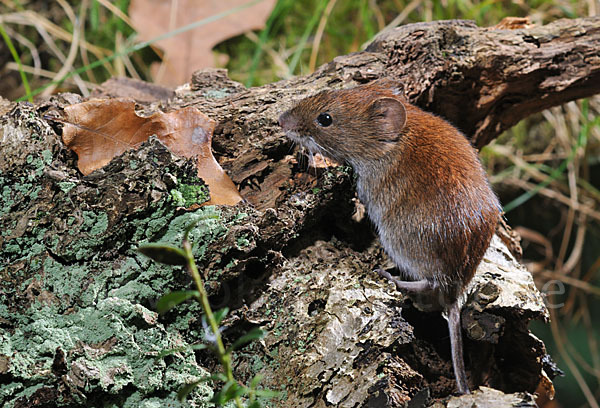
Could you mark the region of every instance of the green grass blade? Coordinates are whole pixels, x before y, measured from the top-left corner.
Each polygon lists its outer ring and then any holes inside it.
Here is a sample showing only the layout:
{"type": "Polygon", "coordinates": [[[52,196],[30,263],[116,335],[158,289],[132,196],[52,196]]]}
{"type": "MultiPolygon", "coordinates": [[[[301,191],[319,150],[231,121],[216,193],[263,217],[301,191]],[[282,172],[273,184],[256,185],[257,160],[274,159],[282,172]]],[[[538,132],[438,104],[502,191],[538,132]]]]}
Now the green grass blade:
{"type": "Polygon", "coordinates": [[[320,19],[323,12],[327,4],[327,0],[321,0],[319,4],[307,26],[301,38],[297,48],[288,67],[288,72],[290,76],[293,75],[299,62],[302,53],[310,35],[314,29],[320,19]]]}
{"type": "Polygon", "coordinates": [[[150,40],[142,42],[133,46],[112,54],[106,57],[74,70],[66,74],[62,77],[34,90],[33,92],[28,91],[26,95],[16,101],[21,101],[43,92],[47,88],[53,85],[62,83],[65,80],[75,75],[83,73],[113,60],[117,58],[143,49],[156,42],[167,39],[182,33],[199,27],[221,19],[255,5],[264,0],[253,0],[246,3],[190,24],[160,35],[150,40]]]}
{"type": "Polygon", "coordinates": [[[278,0],[271,14],[267,20],[265,27],[261,32],[259,36],[259,40],[252,58],[248,78],[245,84],[246,87],[251,87],[254,85],[255,77],[258,66],[258,64],[263,53],[263,48],[268,39],[268,37],[275,22],[281,15],[283,10],[287,9],[290,1],[284,0],[278,0]]]}
{"type": "Polygon", "coordinates": [[[572,162],[580,148],[585,148],[590,130],[594,127],[600,124],[600,118],[590,121],[587,119],[588,115],[588,100],[584,99],[582,106],[582,119],[583,123],[579,133],[577,143],[572,149],[568,157],[562,162],[560,166],[551,172],[547,178],[538,184],[533,189],[526,192],[504,206],[504,212],[507,213],[512,210],[521,205],[533,197],[541,190],[547,186],[561,175],[566,169],[568,165],[572,162]]]}
{"type": "Polygon", "coordinates": [[[100,26],[99,8],[100,6],[97,0],[93,0],[91,4],[89,17],[91,30],[94,32],[98,31],[98,30],[100,26]]]}
{"type": "Polygon", "coordinates": [[[544,180],[538,184],[532,189],[526,192],[520,196],[510,202],[504,206],[504,212],[507,213],[514,209],[523,204],[533,197],[541,190],[547,186],[561,175],[564,171],[570,161],[568,157],[561,164],[558,168],[551,172],[551,174],[544,180]]]}
{"type": "Polygon", "coordinates": [[[25,91],[27,95],[29,102],[33,103],[33,96],[31,93],[30,87],[19,56],[16,50],[12,41],[6,32],[4,28],[3,24],[0,24],[0,34],[3,38],[13,57],[19,68],[19,71],[25,91]]]}

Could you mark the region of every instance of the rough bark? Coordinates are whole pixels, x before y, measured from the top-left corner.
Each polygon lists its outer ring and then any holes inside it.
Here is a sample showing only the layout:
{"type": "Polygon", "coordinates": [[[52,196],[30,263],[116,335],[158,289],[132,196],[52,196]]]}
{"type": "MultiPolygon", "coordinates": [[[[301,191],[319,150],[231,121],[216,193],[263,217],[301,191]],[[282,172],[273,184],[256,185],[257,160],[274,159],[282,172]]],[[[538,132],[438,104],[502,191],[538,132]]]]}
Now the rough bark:
{"type": "MultiPolygon", "coordinates": [[[[278,127],[275,118],[296,99],[327,87],[343,87],[389,74],[403,81],[408,99],[451,120],[480,146],[530,113],[600,91],[599,18],[558,21],[548,26],[513,30],[489,30],[461,21],[408,25],[381,35],[363,52],[340,57],[310,75],[247,90],[218,70],[197,72],[190,85],[177,90],[174,98],[162,100],[167,91],[134,84],[103,87],[105,96],[134,93],[146,111],[195,105],[218,122],[212,148],[248,202],[234,207],[204,207],[190,212],[176,207],[170,197],[181,179],[193,177],[190,163],[172,155],[155,139],[113,160],[108,166],[85,177],[76,170],[74,157],[59,141],[60,128],[45,117],[59,114],[62,106],[79,101],[79,97],[67,94],[36,106],[2,106],[2,150],[0,157],[1,210],[0,353],[1,402],[7,406],[75,406],[106,403],[127,406],[173,403],[177,387],[216,369],[209,355],[184,353],[156,362],[153,357],[162,349],[200,341],[202,330],[197,306],[190,303],[160,318],[151,310],[162,292],[185,289],[190,281],[183,271],[154,264],[135,252],[138,243],[152,241],[178,242],[186,225],[207,214],[212,216],[192,231],[195,255],[203,271],[216,308],[227,305],[233,312],[223,325],[229,341],[256,324],[269,330],[269,336],[236,354],[236,372],[245,379],[259,372],[265,376],[264,385],[284,391],[278,406],[400,406],[406,403],[472,407],[475,401],[501,401],[506,406],[529,406],[538,383],[554,371],[542,343],[527,331],[530,319],[546,319],[547,312],[529,274],[517,262],[499,239],[495,238],[470,287],[463,312],[468,372],[473,386],[485,385],[512,395],[485,388],[473,396],[443,400],[454,388],[445,323],[438,312],[425,308],[426,300],[405,298],[370,271],[388,263],[367,222],[351,220],[355,206],[351,172],[345,167],[307,171],[278,127]]],[[[192,396],[194,406],[204,406],[211,389],[205,386],[192,396]]]]}

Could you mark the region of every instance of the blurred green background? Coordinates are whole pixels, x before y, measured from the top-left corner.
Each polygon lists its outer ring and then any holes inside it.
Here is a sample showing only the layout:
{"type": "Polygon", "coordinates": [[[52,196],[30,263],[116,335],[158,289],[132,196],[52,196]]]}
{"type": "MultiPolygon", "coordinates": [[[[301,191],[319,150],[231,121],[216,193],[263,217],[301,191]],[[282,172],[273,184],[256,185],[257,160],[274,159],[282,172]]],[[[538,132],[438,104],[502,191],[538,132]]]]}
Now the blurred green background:
{"type": "MultiPolygon", "coordinates": [[[[553,319],[550,325],[534,322],[531,326],[535,334],[544,340],[550,353],[566,375],[555,380],[558,405],[566,407],[591,406],[600,398],[600,354],[598,344],[600,336],[600,193],[600,97],[566,104],[529,117],[505,133],[481,152],[491,180],[503,203],[513,207],[507,214],[508,222],[523,236],[524,262],[532,273],[539,288],[548,293],[548,303],[561,306],[551,309],[553,319]]],[[[296,75],[305,75],[337,56],[357,51],[390,23],[394,25],[445,19],[471,19],[481,26],[493,26],[506,16],[529,17],[534,24],[544,24],[558,19],[591,16],[600,12],[600,1],[540,0],[531,1],[403,0],[278,0],[263,30],[243,34],[220,43],[213,51],[228,56],[227,67],[232,78],[252,87],[296,75]]],[[[14,100],[26,95],[25,81],[32,90],[49,84],[68,62],[80,73],[79,83],[70,78],[57,84],[56,91],[82,92],[113,76],[124,75],[151,81],[150,63],[160,61],[160,51],[152,47],[140,47],[136,32],[127,21],[129,0],[32,1],[18,0],[0,0],[1,36],[0,46],[0,96],[14,100]],[[86,45],[73,52],[74,24],[81,24],[81,32],[86,45]]]]}

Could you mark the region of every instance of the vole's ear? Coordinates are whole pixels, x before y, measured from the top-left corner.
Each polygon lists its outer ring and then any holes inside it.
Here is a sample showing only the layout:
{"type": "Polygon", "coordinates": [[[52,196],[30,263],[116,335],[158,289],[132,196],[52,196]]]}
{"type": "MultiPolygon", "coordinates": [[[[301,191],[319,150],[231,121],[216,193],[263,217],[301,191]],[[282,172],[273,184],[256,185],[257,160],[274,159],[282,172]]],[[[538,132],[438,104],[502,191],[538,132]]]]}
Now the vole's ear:
{"type": "Polygon", "coordinates": [[[384,131],[389,134],[396,135],[403,129],[406,123],[406,109],[403,103],[399,99],[388,97],[382,97],[377,99],[371,104],[370,108],[375,119],[378,120],[384,131]]]}

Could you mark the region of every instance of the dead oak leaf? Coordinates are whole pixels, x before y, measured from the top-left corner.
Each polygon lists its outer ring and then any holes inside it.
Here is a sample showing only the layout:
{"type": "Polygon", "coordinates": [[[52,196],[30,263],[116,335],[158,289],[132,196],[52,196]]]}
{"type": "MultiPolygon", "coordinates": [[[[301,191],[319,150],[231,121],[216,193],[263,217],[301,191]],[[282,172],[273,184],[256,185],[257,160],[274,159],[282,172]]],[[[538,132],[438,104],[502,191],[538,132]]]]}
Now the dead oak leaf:
{"type": "MultiPolygon", "coordinates": [[[[199,27],[153,43],[164,51],[163,63],[159,68],[153,65],[154,82],[164,85],[176,86],[189,81],[193,72],[199,69],[215,66],[215,59],[212,52],[214,46],[227,39],[248,31],[262,28],[277,0],[262,0],[256,4],[199,27]]],[[[134,27],[142,40],[150,40],[168,32],[203,19],[208,18],[247,4],[250,0],[212,0],[208,1],[188,0],[130,0],[129,13],[134,27]]]]}
{"type": "Polygon", "coordinates": [[[128,99],[118,99],[104,100],[97,99],[68,106],[64,109],[66,122],[63,131],[63,142],[78,155],[78,168],[85,176],[105,165],[115,157],[130,149],[139,145],[148,139],[149,135],[156,134],[160,127],[160,122],[156,123],[150,119],[137,116],[134,110],[135,103],[128,99]]]}
{"type": "Polygon", "coordinates": [[[158,112],[148,117],[141,117],[136,114],[134,101],[124,98],[103,100],[97,99],[65,107],[63,135],[63,142],[78,155],[78,169],[85,175],[106,165],[115,157],[130,149],[135,148],[148,139],[150,135],[155,135],[176,155],[188,158],[197,157],[198,177],[202,178],[209,187],[211,199],[205,204],[225,204],[232,205],[242,200],[237,188],[220,166],[212,154],[211,145],[215,122],[195,108],[191,107],[166,113],[158,112]]]}

